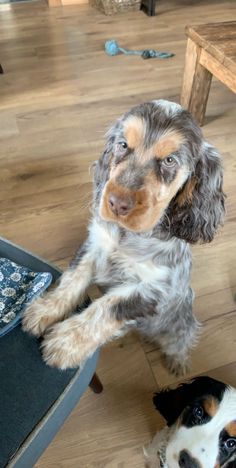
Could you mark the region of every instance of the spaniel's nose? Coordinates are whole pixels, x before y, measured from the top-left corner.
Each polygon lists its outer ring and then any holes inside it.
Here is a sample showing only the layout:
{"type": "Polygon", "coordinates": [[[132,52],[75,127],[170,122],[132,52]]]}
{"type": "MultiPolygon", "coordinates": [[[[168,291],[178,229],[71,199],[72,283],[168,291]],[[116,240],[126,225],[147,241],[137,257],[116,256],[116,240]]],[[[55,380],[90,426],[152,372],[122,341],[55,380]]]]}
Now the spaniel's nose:
{"type": "Polygon", "coordinates": [[[200,466],[196,460],[192,458],[190,454],[185,450],[182,450],[179,455],[179,467],[182,468],[200,468],[200,466]]]}
{"type": "Polygon", "coordinates": [[[112,212],[117,215],[125,215],[129,213],[133,207],[134,205],[133,200],[129,197],[128,196],[124,198],[113,193],[112,192],[109,196],[109,201],[108,199],[109,206],[112,212]]]}

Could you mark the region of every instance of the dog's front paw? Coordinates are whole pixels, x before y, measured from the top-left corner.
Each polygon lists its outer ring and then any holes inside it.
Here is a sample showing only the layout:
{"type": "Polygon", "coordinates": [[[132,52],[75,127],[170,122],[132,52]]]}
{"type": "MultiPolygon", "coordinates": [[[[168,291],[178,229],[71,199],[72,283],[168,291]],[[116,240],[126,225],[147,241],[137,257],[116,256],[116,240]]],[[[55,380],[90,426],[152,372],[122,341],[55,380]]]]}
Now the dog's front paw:
{"type": "Polygon", "coordinates": [[[79,327],[74,327],[72,321],[74,319],[69,319],[63,322],[55,324],[46,334],[42,343],[42,350],[43,358],[47,365],[58,368],[63,370],[80,366],[86,357],[87,346],[81,334],[79,327]]]}
{"type": "Polygon", "coordinates": [[[41,336],[45,331],[49,327],[55,322],[55,311],[51,309],[49,301],[43,297],[39,297],[39,298],[32,302],[26,309],[23,314],[22,325],[23,330],[37,337],[41,336]]]}
{"type": "Polygon", "coordinates": [[[164,355],[164,362],[165,366],[169,372],[177,377],[182,377],[189,373],[191,366],[189,359],[185,357],[186,358],[180,359],[179,357],[170,355],[164,355]]]}

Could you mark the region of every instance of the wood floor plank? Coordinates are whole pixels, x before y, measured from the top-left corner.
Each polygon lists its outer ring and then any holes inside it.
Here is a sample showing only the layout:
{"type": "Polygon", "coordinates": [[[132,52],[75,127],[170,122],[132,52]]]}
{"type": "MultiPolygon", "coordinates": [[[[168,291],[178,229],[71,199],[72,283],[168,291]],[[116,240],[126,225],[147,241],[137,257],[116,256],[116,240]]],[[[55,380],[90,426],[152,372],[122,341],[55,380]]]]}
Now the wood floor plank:
{"type": "Polygon", "coordinates": [[[213,378],[217,379],[224,382],[229,385],[236,387],[236,363],[234,362],[233,362],[229,364],[228,365],[211,370],[211,371],[207,374],[213,378]]]}
{"type": "MultiPolygon", "coordinates": [[[[209,319],[204,324],[198,346],[192,351],[192,365],[188,378],[200,374],[210,372],[211,369],[221,367],[233,362],[235,358],[236,340],[236,311],[230,313],[209,319]]],[[[167,386],[180,380],[174,376],[169,374],[163,366],[160,352],[159,350],[155,350],[147,353],[147,357],[154,374],[160,386],[167,386]]]]}

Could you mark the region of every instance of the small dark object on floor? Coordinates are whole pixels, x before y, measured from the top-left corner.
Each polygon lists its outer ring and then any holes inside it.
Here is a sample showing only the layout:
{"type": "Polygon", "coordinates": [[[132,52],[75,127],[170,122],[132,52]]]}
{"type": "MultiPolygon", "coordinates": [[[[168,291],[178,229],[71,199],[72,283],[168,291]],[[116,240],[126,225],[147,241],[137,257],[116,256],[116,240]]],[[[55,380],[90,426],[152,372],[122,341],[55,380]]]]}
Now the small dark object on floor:
{"type": "Polygon", "coordinates": [[[0,63],[0,74],[4,74],[3,68],[2,67],[0,63]]]}
{"type": "Polygon", "coordinates": [[[158,52],[152,49],[147,49],[142,52],[141,56],[143,59],[158,58],[170,58],[174,56],[176,54],[163,52],[158,52]]]}
{"type": "Polygon", "coordinates": [[[95,373],[89,385],[92,391],[97,394],[101,393],[103,390],[103,386],[101,382],[96,373],[95,373]]]}

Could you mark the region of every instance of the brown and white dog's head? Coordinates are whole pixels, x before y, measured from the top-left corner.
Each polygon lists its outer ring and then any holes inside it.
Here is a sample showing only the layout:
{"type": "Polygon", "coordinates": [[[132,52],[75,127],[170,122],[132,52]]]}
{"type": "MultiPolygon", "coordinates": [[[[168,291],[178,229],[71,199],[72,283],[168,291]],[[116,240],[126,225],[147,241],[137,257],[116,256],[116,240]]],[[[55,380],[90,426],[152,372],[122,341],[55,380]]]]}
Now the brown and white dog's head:
{"type": "Polygon", "coordinates": [[[222,191],[222,169],[219,155],[213,147],[204,141],[201,131],[189,113],[177,104],[166,101],[160,100],[143,104],[132,109],[118,120],[109,132],[104,153],[97,163],[95,170],[95,204],[102,219],[117,223],[125,229],[136,232],[142,232],[149,231],[161,224],[170,234],[193,243],[199,240],[206,242],[212,240],[217,227],[221,223],[224,210],[224,195],[222,191]]]}
{"type": "MultiPolygon", "coordinates": [[[[180,385],[177,389],[164,391],[156,394],[153,401],[158,410],[166,420],[170,429],[170,435],[165,450],[164,462],[160,465],[166,468],[232,468],[236,466],[236,390],[228,386],[223,383],[208,377],[199,377],[191,382],[180,385]]],[[[156,450],[157,459],[159,447],[152,447],[152,452],[156,450]]]]}

